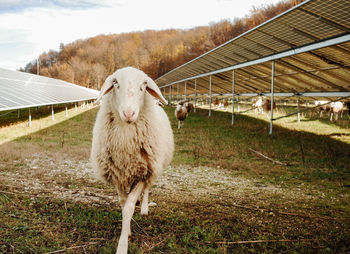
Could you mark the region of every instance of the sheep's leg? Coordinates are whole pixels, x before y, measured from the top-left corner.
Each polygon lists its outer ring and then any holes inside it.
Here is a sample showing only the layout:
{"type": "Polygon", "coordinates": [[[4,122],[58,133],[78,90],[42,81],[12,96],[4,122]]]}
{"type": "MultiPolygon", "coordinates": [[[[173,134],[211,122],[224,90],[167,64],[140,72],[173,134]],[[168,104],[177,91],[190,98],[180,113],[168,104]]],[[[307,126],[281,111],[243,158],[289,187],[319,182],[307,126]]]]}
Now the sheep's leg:
{"type": "Polygon", "coordinates": [[[148,201],[149,193],[149,187],[146,187],[144,190],[143,199],[141,205],[141,215],[148,215],[148,209],[149,205],[148,201]]]}
{"type": "Polygon", "coordinates": [[[123,209],[127,198],[127,193],[124,191],[119,189],[117,190],[120,204],[122,209],[123,209]]]}
{"type": "Polygon", "coordinates": [[[179,119],[178,122],[178,129],[180,129],[181,125],[180,127],[181,123],[179,119]]]}
{"type": "Polygon", "coordinates": [[[144,188],[144,184],[143,182],[139,182],[132,190],[129,194],[126,200],[122,213],[122,228],[121,235],[119,241],[117,250],[116,254],[127,254],[128,246],[128,236],[131,235],[131,220],[135,210],[135,206],[138,199],[144,188]]]}

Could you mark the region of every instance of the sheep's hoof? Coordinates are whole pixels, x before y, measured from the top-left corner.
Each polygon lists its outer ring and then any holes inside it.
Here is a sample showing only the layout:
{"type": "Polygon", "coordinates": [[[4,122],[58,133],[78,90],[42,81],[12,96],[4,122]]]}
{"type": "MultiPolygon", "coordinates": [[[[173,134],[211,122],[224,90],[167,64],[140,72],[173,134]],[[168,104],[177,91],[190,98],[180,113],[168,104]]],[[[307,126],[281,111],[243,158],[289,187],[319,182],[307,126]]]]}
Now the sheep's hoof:
{"type": "Polygon", "coordinates": [[[139,213],[143,216],[147,216],[148,214],[148,210],[146,211],[141,210],[141,213],[139,213]]]}

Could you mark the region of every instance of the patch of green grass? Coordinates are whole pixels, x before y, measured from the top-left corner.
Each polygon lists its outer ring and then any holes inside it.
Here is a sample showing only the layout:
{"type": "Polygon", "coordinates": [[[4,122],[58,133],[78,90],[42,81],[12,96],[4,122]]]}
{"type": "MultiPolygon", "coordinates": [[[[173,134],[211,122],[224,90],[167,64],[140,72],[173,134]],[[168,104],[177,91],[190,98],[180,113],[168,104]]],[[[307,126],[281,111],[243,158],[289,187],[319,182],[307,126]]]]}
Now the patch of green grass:
{"type": "MultiPolygon", "coordinates": [[[[175,128],[176,120],[172,116],[176,147],[176,151],[173,162],[175,164],[185,164],[217,166],[231,170],[238,170],[251,176],[262,176],[274,182],[291,180],[290,181],[311,179],[316,184],[320,184],[326,177],[331,183],[350,179],[350,144],[333,139],[325,135],[317,135],[310,132],[291,130],[278,126],[274,126],[274,133],[271,137],[267,133],[267,122],[244,115],[236,116],[236,123],[232,127],[230,120],[231,115],[223,112],[212,112],[212,116],[208,119],[206,110],[197,110],[197,113],[190,114],[182,129],[175,128]],[[251,149],[258,151],[275,160],[283,162],[289,166],[279,166],[274,164],[253,152],[251,149]]],[[[167,109],[170,116],[173,109],[167,109]]]]}
{"type": "MultiPolygon", "coordinates": [[[[205,110],[190,114],[182,129],[178,129],[173,114],[174,108],[165,108],[171,120],[175,138],[175,152],[172,166],[185,165],[192,167],[203,165],[218,169],[227,175],[252,181],[251,187],[239,192],[225,188],[218,194],[199,195],[194,192],[196,187],[206,188],[205,180],[194,181],[196,185],[179,184],[182,190],[177,193],[168,193],[158,188],[151,196],[159,205],[151,209],[148,217],[141,217],[137,207],[132,224],[133,234],[129,242],[129,253],[345,253],[350,251],[350,207],[348,198],[350,193],[350,144],[339,137],[335,138],[328,133],[348,132],[347,127],[340,124],[330,130],[323,130],[325,123],[315,120],[310,122],[317,133],[299,129],[294,124],[287,121],[275,127],[273,137],[267,134],[267,121],[242,114],[236,117],[235,125],[231,127],[231,114],[223,112],[214,112],[209,119],[205,110]],[[308,239],[308,241],[284,242],[234,243],[238,241],[271,240],[293,240],[308,239]],[[251,148],[286,165],[278,165],[254,153],[251,148]],[[266,190],[271,184],[282,191],[266,190]],[[283,191],[296,194],[283,197],[283,191]],[[301,192],[306,198],[297,197],[301,192]]],[[[31,192],[19,183],[10,187],[6,174],[18,173],[18,177],[27,178],[31,169],[24,160],[36,152],[56,155],[75,160],[88,159],[94,121],[98,109],[93,109],[51,125],[49,113],[35,123],[41,127],[27,134],[22,123],[1,126],[0,133],[5,140],[0,147],[0,253],[41,253],[66,249],[66,253],[114,253],[121,228],[121,209],[114,203],[108,204],[75,202],[58,198],[50,193],[31,192]]],[[[55,179],[38,175],[47,182],[69,190],[78,190],[86,187],[110,194],[116,192],[111,188],[62,173],[55,179]]],[[[221,187],[220,183],[208,182],[208,188],[221,187]]]]}

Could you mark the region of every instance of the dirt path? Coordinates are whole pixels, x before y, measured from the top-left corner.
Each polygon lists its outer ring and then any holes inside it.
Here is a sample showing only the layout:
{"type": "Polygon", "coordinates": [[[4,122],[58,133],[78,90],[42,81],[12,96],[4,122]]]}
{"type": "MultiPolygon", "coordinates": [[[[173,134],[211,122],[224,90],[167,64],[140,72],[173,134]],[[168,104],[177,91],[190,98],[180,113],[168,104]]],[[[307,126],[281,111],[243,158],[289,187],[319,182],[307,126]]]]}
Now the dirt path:
{"type": "MultiPolygon", "coordinates": [[[[38,152],[13,161],[1,162],[0,167],[5,168],[12,168],[15,170],[10,170],[0,171],[0,181],[12,191],[24,194],[39,196],[53,196],[60,199],[100,204],[111,203],[118,205],[118,199],[113,186],[108,185],[97,179],[88,159],[68,159],[64,154],[58,153],[38,152]]],[[[192,167],[187,165],[169,166],[158,179],[152,188],[152,192],[165,196],[171,196],[175,195],[179,196],[186,195],[187,198],[199,199],[212,199],[225,200],[230,203],[237,204],[253,203],[255,203],[256,207],[268,205],[263,202],[273,196],[285,202],[303,201],[303,203],[307,203],[313,200],[319,193],[305,194],[302,189],[288,189],[257,180],[249,179],[239,176],[234,172],[219,168],[214,168],[203,166],[192,167]]]]}

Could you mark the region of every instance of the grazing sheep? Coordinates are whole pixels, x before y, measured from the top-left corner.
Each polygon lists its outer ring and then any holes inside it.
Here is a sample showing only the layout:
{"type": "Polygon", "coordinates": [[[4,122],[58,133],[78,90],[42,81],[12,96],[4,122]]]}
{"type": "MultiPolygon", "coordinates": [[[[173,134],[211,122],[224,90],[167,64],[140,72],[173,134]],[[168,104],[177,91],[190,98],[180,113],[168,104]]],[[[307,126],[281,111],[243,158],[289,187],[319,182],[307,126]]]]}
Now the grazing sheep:
{"type": "Polygon", "coordinates": [[[194,108],[194,105],[192,103],[188,102],[187,102],[185,103],[184,104],[185,108],[186,107],[188,113],[192,112],[194,108]]]}
{"type": "Polygon", "coordinates": [[[217,107],[217,109],[225,109],[223,110],[227,111],[228,104],[229,104],[227,99],[226,98],[222,100],[222,102],[219,101],[219,103],[217,107]]]}
{"type": "Polygon", "coordinates": [[[314,102],[315,106],[319,106],[319,117],[321,118],[323,114],[323,112],[329,113],[331,109],[331,104],[330,106],[329,101],[316,101],[314,102]]]}
{"type": "Polygon", "coordinates": [[[135,205],[139,197],[143,192],[143,199],[141,205],[141,215],[148,215],[148,199],[149,189],[156,178],[172,159],[174,147],[173,134],[169,120],[163,109],[155,103],[155,98],[167,104],[158,87],[153,80],[140,70],[130,67],[118,70],[107,78],[101,90],[98,101],[103,97],[103,102],[97,116],[93,132],[91,159],[93,167],[102,179],[116,186],[122,210],[122,229],[116,254],[126,254],[128,247],[128,237],[131,233],[130,223],[135,209],[135,205]]]}
{"type": "Polygon", "coordinates": [[[254,100],[252,105],[254,109],[255,107],[255,113],[262,114],[263,114],[263,102],[262,97],[259,97],[255,102],[254,100]]]}
{"type": "Polygon", "coordinates": [[[334,102],[332,102],[330,106],[331,107],[330,112],[331,113],[330,117],[330,121],[333,121],[333,115],[335,115],[335,119],[337,122],[338,118],[340,112],[342,115],[343,109],[343,103],[339,101],[337,102],[332,103],[334,102]]]}
{"type": "Polygon", "coordinates": [[[220,102],[219,98],[215,98],[213,104],[213,106],[216,106],[218,108],[220,104],[220,102]]]}
{"type": "MultiPolygon", "coordinates": [[[[267,119],[268,118],[270,117],[269,113],[271,110],[271,101],[270,99],[266,99],[264,106],[264,109],[267,115],[267,119]]],[[[276,104],[274,100],[273,105],[273,109],[275,110],[276,108],[276,104]]]]}
{"type": "Polygon", "coordinates": [[[182,124],[183,126],[183,121],[187,118],[188,114],[188,111],[185,105],[178,104],[175,109],[175,116],[178,121],[178,129],[182,128],[181,127],[182,124]]]}

